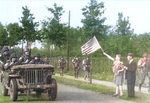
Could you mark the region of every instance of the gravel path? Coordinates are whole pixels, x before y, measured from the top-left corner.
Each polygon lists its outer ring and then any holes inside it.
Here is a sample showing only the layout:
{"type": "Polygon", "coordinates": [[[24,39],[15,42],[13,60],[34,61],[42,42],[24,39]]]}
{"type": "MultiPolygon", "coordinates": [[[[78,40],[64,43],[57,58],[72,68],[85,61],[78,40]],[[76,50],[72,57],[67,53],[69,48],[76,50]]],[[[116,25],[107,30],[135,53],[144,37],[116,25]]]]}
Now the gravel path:
{"type": "Polygon", "coordinates": [[[57,99],[51,103],[135,103],[133,102],[123,100],[118,97],[113,97],[110,95],[103,94],[95,92],[89,90],[85,90],[77,88],[72,86],[60,84],[58,84],[58,88],[57,99]]]}

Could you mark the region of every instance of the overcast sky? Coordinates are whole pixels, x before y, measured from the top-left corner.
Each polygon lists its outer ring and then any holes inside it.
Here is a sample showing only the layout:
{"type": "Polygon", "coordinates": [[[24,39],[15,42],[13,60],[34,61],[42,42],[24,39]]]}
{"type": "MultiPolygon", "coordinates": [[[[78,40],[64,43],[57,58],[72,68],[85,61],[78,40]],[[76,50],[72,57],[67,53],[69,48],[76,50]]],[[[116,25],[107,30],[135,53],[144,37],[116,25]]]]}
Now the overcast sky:
{"type": "MultiPolygon", "coordinates": [[[[40,21],[44,19],[46,19],[46,17],[51,17],[50,11],[49,13],[46,8],[47,7],[53,7],[51,6],[55,3],[60,6],[63,6],[63,8],[65,12],[62,17],[61,21],[64,23],[68,23],[68,19],[69,9],[71,13],[70,21],[71,19],[70,23],[72,27],[78,27],[76,26],[82,27],[81,19],[83,19],[82,11],[81,9],[87,5],[90,0],[0,0],[0,21],[3,25],[11,23],[18,22],[19,24],[19,17],[20,19],[23,15],[22,16],[23,9],[22,11],[22,6],[27,6],[30,11],[31,9],[31,13],[33,13],[35,18],[36,18],[35,21],[40,21]]],[[[139,34],[145,33],[146,32],[150,32],[150,11],[149,13],[150,7],[150,0],[103,0],[105,8],[106,9],[104,15],[102,15],[108,19],[104,23],[113,26],[115,26],[118,19],[118,12],[122,12],[124,17],[126,18],[129,17],[129,21],[131,24],[131,28],[134,29],[134,33],[139,34]]],[[[102,2],[100,1],[102,0],[97,0],[98,3],[102,2]]]]}

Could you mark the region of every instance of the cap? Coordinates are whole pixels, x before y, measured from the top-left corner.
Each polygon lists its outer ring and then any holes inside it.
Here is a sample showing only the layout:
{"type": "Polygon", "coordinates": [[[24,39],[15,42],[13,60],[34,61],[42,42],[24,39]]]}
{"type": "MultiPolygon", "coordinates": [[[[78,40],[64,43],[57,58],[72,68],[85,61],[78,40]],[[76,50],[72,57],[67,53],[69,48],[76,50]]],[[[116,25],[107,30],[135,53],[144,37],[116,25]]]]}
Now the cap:
{"type": "Polygon", "coordinates": [[[132,53],[128,53],[128,56],[133,56],[133,54],[132,53]]]}

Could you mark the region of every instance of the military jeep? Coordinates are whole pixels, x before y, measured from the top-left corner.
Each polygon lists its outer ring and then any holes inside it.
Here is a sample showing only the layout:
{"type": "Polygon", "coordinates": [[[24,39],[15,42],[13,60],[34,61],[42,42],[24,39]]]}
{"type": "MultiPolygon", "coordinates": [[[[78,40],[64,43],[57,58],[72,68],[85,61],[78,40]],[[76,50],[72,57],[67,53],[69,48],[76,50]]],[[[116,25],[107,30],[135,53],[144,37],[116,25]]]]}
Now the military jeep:
{"type": "Polygon", "coordinates": [[[32,91],[35,91],[36,95],[41,95],[41,93],[48,93],[48,99],[54,101],[56,99],[57,93],[57,84],[56,80],[52,78],[52,76],[54,73],[54,67],[52,65],[38,64],[27,64],[25,65],[16,65],[12,67],[8,70],[3,70],[1,73],[1,80],[3,88],[2,89],[2,94],[5,96],[7,96],[9,90],[10,96],[12,101],[16,101],[18,96],[18,93],[26,93],[28,98],[28,96],[32,91]]]}

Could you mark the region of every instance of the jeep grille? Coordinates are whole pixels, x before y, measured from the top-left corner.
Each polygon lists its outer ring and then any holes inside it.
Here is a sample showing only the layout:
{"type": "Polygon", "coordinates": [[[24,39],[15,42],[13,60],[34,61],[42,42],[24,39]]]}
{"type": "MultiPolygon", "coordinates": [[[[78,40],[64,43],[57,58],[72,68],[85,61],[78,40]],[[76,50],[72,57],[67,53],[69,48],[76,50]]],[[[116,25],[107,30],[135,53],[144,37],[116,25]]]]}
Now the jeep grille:
{"type": "Polygon", "coordinates": [[[25,82],[28,83],[43,83],[44,81],[44,71],[42,70],[33,70],[31,71],[25,71],[25,76],[26,74],[25,78],[25,82]]]}

